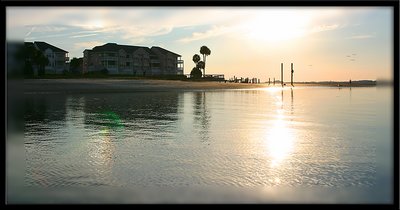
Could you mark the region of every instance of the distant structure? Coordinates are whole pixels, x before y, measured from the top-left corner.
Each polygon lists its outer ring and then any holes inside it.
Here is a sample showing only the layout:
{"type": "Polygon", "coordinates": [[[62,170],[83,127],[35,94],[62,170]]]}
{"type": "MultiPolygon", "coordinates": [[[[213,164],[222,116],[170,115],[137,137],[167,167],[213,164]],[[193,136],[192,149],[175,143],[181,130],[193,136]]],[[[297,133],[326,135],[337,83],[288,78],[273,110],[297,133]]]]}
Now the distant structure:
{"type": "Polygon", "coordinates": [[[294,88],[293,81],[293,76],[294,72],[293,67],[293,63],[291,63],[291,84],[294,88]]]}
{"type": "Polygon", "coordinates": [[[108,43],[101,46],[97,46],[92,49],[85,49],[83,52],[83,72],[85,73],[93,71],[100,71],[106,68],[109,74],[122,74],[143,76],[164,75],[183,75],[184,63],[179,54],[169,51],[160,47],[154,46],[150,48],[141,46],[120,45],[115,43],[108,43]]]}
{"type": "Polygon", "coordinates": [[[69,60],[68,53],[68,51],[64,50],[52,45],[45,42],[37,41],[33,42],[25,42],[25,45],[32,45],[38,50],[42,52],[44,56],[48,58],[49,62],[47,66],[45,66],[45,73],[58,74],[62,74],[67,68],[66,62],[69,60]]]}
{"type": "Polygon", "coordinates": [[[281,63],[281,82],[282,88],[284,86],[283,77],[283,63],[281,63]]]}
{"type": "Polygon", "coordinates": [[[273,85],[275,85],[275,78],[274,76],[273,85]]]}

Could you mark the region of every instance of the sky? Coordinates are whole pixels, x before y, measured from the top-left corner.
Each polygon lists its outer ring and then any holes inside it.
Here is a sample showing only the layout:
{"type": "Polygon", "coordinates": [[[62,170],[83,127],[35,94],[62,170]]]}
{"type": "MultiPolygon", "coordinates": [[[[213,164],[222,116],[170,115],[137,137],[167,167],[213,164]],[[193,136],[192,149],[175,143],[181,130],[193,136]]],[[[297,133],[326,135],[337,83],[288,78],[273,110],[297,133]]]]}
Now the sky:
{"type": "Polygon", "coordinates": [[[108,43],[143,46],[159,46],[181,55],[184,62],[184,73],[188,75],[195,65],[192,60],[193,54],[199,54],[200,47],[206,45],[211,51],[211,55],[206,58],[206,74],[224,74],[227,80],[233,76],[255,78],[266,81],[280,78],[281,63],[284,63],[284,81],[290,81],[290,64],[294,64],[294,81],[341,81],[371,79],[393,79],[393,11],[391,7],[47,7],[36,7],[6,7],[6,40],[43,41],[68,51],[70,58],[83,56],[83,50],[108,43]]]}

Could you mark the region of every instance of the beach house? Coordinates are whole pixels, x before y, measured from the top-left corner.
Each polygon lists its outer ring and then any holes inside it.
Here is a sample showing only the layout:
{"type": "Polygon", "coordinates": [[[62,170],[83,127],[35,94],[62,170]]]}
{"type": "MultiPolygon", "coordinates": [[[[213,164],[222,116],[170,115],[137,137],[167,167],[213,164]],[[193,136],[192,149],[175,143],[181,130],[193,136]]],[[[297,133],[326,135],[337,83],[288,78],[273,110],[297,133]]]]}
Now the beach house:
{"type": "Polygon", "coordinates": [[[53,74],[61,74],[67,68],[66,63],[69,59],[68,55],[68,51],[64,50],[52,45],[45,42],[34,41],[33,44],[34,45],[36,49],[40,50],[44,55],[44,56],[48,58],[49,62],[47,66],[45,66],[45,73],[48,74],[48,73],[53,74]]]}
{"type": "Polygon", "coordinates": [[[96,71],[107,70],[109,74],[118,74],[140,76],[167,75],[183,75],[183,61],[180,55],[159,47],[154,47],[150,48],[142,46],[121,45],[114,43],[108,43],[101,46],[96,46],[92,49],[85,49],[83,52],[83,71],[84,73],[96,71]]]}

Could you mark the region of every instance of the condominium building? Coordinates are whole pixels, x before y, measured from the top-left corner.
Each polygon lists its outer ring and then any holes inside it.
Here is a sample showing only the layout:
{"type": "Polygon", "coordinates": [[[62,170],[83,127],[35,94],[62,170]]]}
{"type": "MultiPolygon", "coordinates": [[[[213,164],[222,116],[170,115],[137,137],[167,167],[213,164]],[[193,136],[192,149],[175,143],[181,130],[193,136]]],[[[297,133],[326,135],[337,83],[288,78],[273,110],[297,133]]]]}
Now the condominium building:
{"type": "Polygon", "coordinates": [[[33,41],[33,45],[44,54],[44,56],[48,58],[49,62],[47,66],[45,66],[45,73],[50,73],[59,74],[63,73],[63,71],[67,69],[66,63],[69,59],[68,54],[68,52],[64,50],[49,44],[45,42],[39,42],[35,41],[34,43],[33,41]]]}
{"type": "Polygon", "coordinates": [[[152,47],[150,48],[141,46],[119,45],[115,43],[108,43],[101,46],[97,46],[92,49],[86,49],[83,53],[83,69],[84,73],[95,71],[100,71],[106,68],[109,74],[120,74],[140,76],[165,75],[183,75],[183,61],[180,55],[162,48],[160,47],[152,47]]]}

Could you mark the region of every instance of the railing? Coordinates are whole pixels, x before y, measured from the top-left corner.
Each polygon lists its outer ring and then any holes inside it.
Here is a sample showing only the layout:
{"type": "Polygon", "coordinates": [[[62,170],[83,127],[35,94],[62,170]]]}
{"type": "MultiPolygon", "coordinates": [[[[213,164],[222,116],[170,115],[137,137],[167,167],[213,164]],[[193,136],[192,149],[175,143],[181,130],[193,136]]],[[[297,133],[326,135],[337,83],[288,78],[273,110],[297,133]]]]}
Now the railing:
{"type": "MultiPolygon", "coordinates": [[[[208,81],[208,79],[213,80],[224,80],[224,74],[206,74],[203,78],[207,79],[208,81]]],[[[184,75],[188,78],[191,78],[191,75],[190,74],[186,74],[184,75]]]]}
{"type": "Polygon", "coordinates": [[[207,74],[203,77],[208,78],[213,78],[224,79],[224,74],[207,74]]]}
{"type": "Polygon", "coordinates": [[[114,56],[104,56],[100,57],[100,60],[118,60],[118,57],[114,56]]]}

